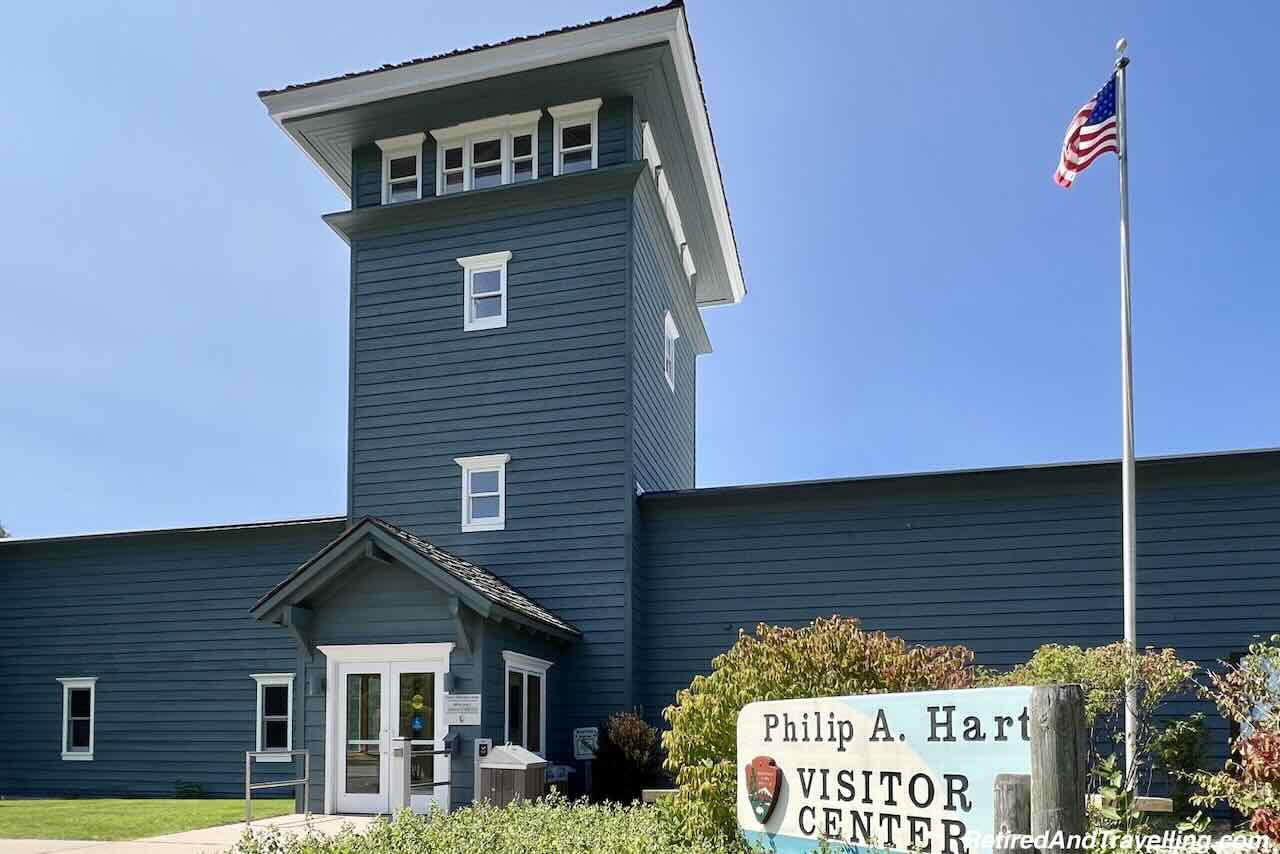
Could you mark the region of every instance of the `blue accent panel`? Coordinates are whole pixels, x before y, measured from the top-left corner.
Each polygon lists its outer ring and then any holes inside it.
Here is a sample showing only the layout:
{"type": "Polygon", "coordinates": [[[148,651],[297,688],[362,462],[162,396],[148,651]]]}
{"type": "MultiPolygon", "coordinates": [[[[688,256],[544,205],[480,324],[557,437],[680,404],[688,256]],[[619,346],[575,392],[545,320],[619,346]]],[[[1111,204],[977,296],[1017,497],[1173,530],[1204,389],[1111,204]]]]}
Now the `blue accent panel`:
{"type": "MultiPolygon", "coordinates": [[[[248,611],[259,596],[341,532],[342,522],[207,532],[191,532],[6,545],[0,551],[0,727],[0,792],[7,794],[124,794],[173,796],[176,781],[193,783],[218,796],[243,796],[244,751],[255,749],[256,686],[251,673],[297,671],[297,646],[280,627],[254,623],[248,611]],[[97,676],[94,760],[61,760],[62,688],[57,677],[97,676]]],[[[259,765],[256,779],[287,778],[290,765],[259,765]]],[[[299,674],[294,693],[303,691],[299,674]]]]}

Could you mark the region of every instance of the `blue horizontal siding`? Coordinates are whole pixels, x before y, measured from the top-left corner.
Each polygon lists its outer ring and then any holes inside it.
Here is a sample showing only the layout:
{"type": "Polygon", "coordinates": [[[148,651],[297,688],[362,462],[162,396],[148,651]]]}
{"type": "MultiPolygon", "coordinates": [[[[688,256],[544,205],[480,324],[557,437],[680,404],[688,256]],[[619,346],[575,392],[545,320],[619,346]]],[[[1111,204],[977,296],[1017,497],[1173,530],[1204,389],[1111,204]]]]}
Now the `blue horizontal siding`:
{"type": "MultiPolygon", "coordinates": [[[[12,543],[0,547],[0,726],[0,794],[119,794],[172,795],[178,781],[197,784],[213,795],[242,796],[244,751],[254,748],[256,689],[251,673],[295,671],[296,645],[280,627],[257,624],[248,613],[256,599],[343,530],[338,522],[212,532],[189,532],[43,543],[12,543]],[[97,676],[94,761],[80,762],[61,760],[62,690],[57,677],[97,676]]],[[[259,779],[284,776],[281,766],[260,766],[259,779]]]]}
{"type": "MultiPolygon", "coordinates": [[[[976,651],[980,663],[1001,668],[1025,661],[1038,644],[1099,645],[1123,637],[1119,466],[1092,466],[791,486],[646,497],[641,500],[643,615],[640,698],[655,716],[695,674],[708,672],[711,658],[733,643],[739,629],[765,623],[800,626],[819,616],[841,614],[918,643],[964,644],[976,651]]],[[[1139,643],[1176,649],[1180,655],[1208,666],[1280,627],[1280,455],[1140,464],[1138,475],[1139,643]]],[[[1213,758],[1222,759],[1227,737],[1225,724],[1211,715],[1213,758]]],[[[1169,708],[1172,712],[1212,711],[1186,698],[1169,708]]]]}
{"type": "Polygon", "coordinates": [[[631,214],[628,193],[618,192],[506,211],[497,205],[489,211],[356,239],[352,246],[354,337],[350,498],[354,516],[379,515],[483,566],[583,630],[584,638],[569,650],[556,675],[557,696],[572,696],[575,702],[553,708],[548,734],[552,754],[567,752],[571,727],[592,724],[625,704],[631,685],[626,671],[629,483],[629,352],[627,348],[631,214]],[[506,531],[460,533],[461,474],[454,457],[508,452],[506,531]],[[463,275],[457,257],[509,250],[507,327],[495,330],[463,332],[463,275]]]}

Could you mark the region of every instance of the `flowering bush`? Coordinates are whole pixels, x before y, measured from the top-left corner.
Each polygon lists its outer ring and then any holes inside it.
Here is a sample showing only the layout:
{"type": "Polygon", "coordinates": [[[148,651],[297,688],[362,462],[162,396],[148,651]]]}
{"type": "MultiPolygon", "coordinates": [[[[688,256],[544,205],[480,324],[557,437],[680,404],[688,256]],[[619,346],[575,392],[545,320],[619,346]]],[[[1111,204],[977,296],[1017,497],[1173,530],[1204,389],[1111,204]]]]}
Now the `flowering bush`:
{"type": "Polygon", "coordinates": [[[478,851],[490,854],[672,854],[687,852],[698,854],[737,854],[736,849],[675,839],[670,829],[674,826],[665,806],[627,807],[570,802],[556,795],[537,801],[518,801],[501,808],[482,803],[447,814],[434,812],[423,817],[404,811],[392,821],[376,820],[363,834],[346,827],[332,839],[314,833],[287,837],[274,828],[246,832],[230,854],[473,854],[478,851]]]}
{"type": "Polygon", "coordinates": [[[904,640],[878,632],[863,632],[857,619],[833,617],[799,628],[782,628],[760,624],[752,636],[741,630],[735,646],[712,661],[712,674],[695,677],[689,688],[679,691],[675,704],[663,712],[670,729],[663,733],[667,767],[676,774],[679,791],[671,805],[685,838],[724,846],[736,839],[736,724],[739,711],[751,701],[973,687],[975,680],[972,651],[960,646],[909,646],[904,640]]]}
{"type": "Polygon", "coordinates": [[[1280,635],[1273,635],[1269,642],[1252,644],[1248,654],[1237,664],[1220,663],[1222,671],[1210,674],[1210,684],[1203,688],[1204,695],[1214,701],[1222,715],[1239,726],[1240,735],[1232,742],[1233,756],[1220,773],[1198,772],[1188,776],[1205,791],[1191,800],[1202,807],[1224,801],[1248,818],[1250,829],[1280,843],[1280,635]]]}

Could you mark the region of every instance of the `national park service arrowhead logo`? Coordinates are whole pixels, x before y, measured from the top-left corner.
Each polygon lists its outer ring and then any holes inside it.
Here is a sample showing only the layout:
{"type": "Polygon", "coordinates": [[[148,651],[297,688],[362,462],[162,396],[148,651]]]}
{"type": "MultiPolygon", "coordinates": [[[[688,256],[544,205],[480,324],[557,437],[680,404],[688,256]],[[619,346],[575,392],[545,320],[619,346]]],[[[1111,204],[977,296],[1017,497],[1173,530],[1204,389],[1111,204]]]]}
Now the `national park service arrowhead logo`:
{"type": "Polygon", "coordinates": [[[782,773],[773,759],[766,756],[758,756],[745,766],[748,801],[757,820],[763,824],[768,820],[778,800],[782,782],[782,773]]]}

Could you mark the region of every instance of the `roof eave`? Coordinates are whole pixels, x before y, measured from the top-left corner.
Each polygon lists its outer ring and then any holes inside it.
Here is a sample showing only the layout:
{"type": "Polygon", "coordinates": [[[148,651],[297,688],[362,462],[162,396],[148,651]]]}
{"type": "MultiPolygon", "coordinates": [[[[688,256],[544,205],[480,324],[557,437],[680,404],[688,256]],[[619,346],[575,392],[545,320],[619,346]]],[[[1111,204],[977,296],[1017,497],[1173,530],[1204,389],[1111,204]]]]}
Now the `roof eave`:
{"type": "Polygon", "coordinates": [[[352,189],[337,168],[316,155],[303,136],[288,125],[291,120],[391,98],[445,88],[494,77],[660,43],[669,45],[675,62],[683,105],[691,128],[731,291],[724,299],[702,300],[699,305],[736,304],[747,294],[696,64],[684,8],[676,7],[586,27],[340,79],[259,95],[271,118],[335,184],[349,198],[352,189]]]}

